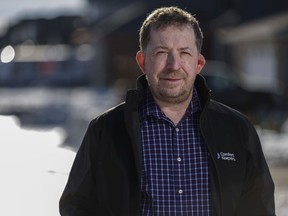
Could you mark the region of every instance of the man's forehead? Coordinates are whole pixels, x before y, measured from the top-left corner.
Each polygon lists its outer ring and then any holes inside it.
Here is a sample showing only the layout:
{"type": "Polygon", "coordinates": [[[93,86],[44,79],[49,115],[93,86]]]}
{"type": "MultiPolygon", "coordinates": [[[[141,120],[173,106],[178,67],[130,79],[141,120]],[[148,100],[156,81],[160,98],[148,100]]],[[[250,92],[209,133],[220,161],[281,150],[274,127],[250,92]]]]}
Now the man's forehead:
{"type": "MultiPolygon", "coordinates": [[[[191,27],[187,26],[186,27],[180,26],[182,27],[176,26],[167,26],[166,28],[160,29],[151,29],[150,36],[150,42],[157,46],[162,46],[168,42],[174,40],[174,41],[179,43],[179,44],[183,43],[184,45],[187,40],[195,42],[195,35],[194,31],[191,27]],[[157,43],[158,44],[155,44],[153,43],[157,43]],[[181,40],[180,38],[181,36],[181,40]],[[184,37],[184,41],[183,39],[184,37]]],[[[186,47],[190,47],[188,46],[183,46],[186,47]]]]}
{"type": "Polygon", "coordinates": [[[150,38],[154,36],[156,37],[163,36],[170,36],[165,34],[167,33],[164,32],[171,31],[172,31],[172,33],[176,31],[180,33],[187,33],[193,37],[195,37],[195,33],[193,28],[189,25],[179,25],[181,26],[175,25],[171,25],[156,29],[155,28],[151,28],[150,33],[150,38]]]}

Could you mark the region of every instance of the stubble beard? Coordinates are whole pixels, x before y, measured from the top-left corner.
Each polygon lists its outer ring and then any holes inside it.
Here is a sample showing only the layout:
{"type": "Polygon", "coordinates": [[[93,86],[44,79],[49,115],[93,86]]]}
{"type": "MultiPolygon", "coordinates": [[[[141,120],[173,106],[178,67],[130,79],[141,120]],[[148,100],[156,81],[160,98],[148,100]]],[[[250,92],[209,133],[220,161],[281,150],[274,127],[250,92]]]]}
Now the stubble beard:
{"type": "Polygon", "coordinates": [[[173,86],[174,85],[168,86],[164,86],[160,84],[157,85],[153,87],[156,89],[151,88],[151,86],[150,86],[152,93],[157,100],[167,103],[172,104],[178,104],[191,99],[193,87],[193,85],[189,86],[183,85],[181,87],[173,86]]]}

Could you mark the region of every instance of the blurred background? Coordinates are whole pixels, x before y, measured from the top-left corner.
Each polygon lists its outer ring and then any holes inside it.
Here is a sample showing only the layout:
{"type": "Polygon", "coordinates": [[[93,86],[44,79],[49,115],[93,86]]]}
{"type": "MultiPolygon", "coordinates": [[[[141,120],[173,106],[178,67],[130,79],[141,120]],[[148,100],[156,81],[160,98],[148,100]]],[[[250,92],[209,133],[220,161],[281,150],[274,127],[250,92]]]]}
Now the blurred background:
{"type": "Polygon", "coordinates": [[[0,215],[13,216],[58,216],[58,201],[66,183],[71,166],[84,134],[90,120],[108,108],[124,100],[126,90],[135,86],[135,78],[141,74],[135,61],[135,54],[138,49],[138,30],[147,13],[156,7],[176,5],[189,11],[199,19],[204,35],[203,53],[207,60],[203,73],[213,93],[212,97],[239,110],[247,115],[258,131],[266,158],[276,185],[276,207],[278,216],[288,215],[288,92],[288,2],[280,0],[167,0],[133,0],[56,0],[44,1],[28,0],[22,1],[11,0],[0,2],[0,128],[1,132],[0,153],[1,180],[0,185],[0,200],[1,204],[0,215]]]}

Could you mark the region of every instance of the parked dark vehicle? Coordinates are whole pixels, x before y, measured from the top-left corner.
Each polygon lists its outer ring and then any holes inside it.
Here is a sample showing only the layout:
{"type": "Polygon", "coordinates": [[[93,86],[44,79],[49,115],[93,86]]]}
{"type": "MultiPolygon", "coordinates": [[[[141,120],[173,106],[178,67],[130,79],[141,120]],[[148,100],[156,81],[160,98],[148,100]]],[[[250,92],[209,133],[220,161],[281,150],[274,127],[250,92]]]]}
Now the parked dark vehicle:
{"type": "Polygon", "coordinates": [[[209,87],[212,91],[212,98],[233,108],[243,113],[248,116],[251,121],[256,125],[266,128],[279,130],[286,118],[285,100],[279,95],[268,91],[255,91],[245,88],[230,69],[225,63],[219,62],[210,62],[208,61],[202,72],[202,74],[205,78],[209,87]]]}

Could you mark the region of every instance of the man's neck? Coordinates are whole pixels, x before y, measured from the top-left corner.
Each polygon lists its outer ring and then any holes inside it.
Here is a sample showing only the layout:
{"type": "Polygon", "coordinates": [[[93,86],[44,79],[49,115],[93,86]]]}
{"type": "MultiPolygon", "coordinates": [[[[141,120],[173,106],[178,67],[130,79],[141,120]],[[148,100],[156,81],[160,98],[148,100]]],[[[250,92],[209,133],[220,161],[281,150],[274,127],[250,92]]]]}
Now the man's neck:
{"type": "Polygon", "coordinates": [[[188,107],[191,101],[191,97],[190,99],[180,103],[174,104],[162,102],[156,100],[156,102],[160,108],[163,113],[176,125],[179,123],[185,114],[188,107]]]}

